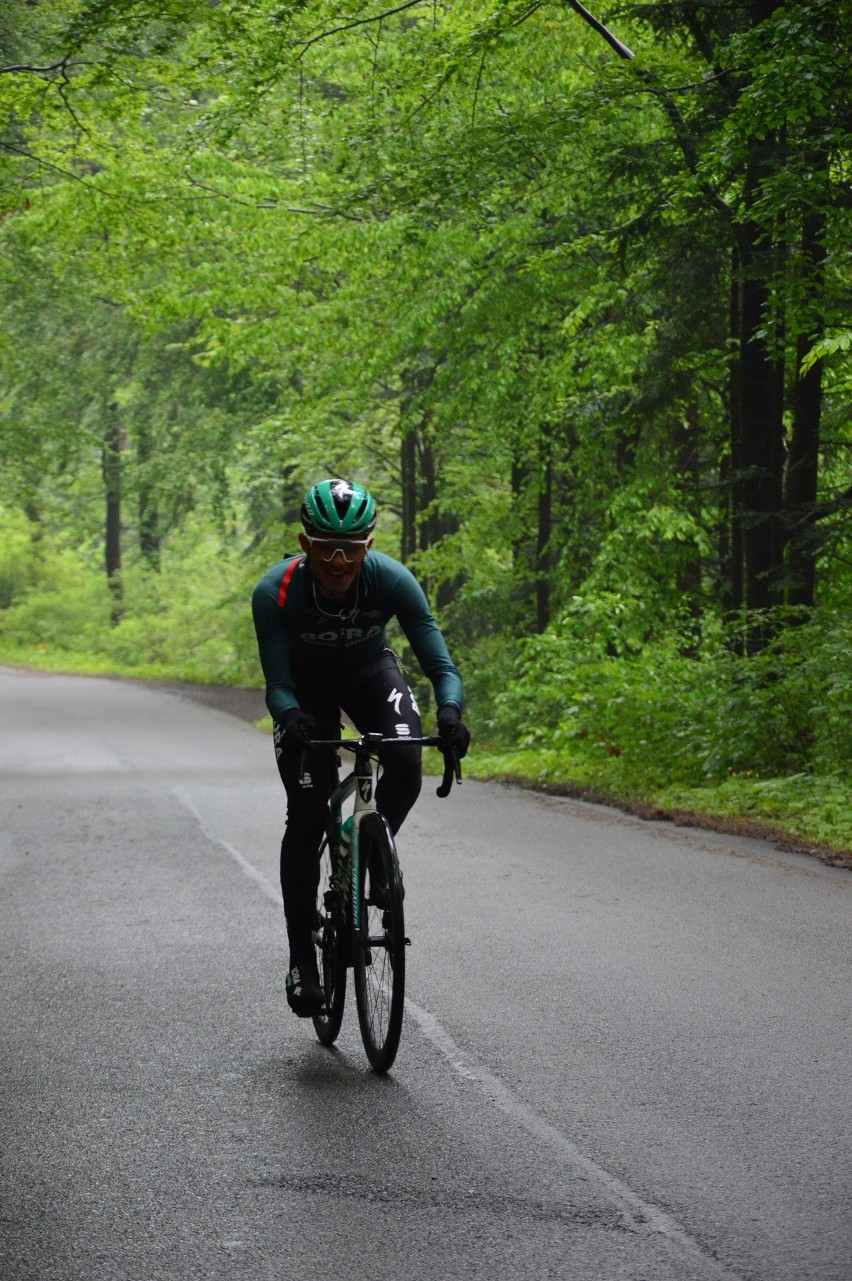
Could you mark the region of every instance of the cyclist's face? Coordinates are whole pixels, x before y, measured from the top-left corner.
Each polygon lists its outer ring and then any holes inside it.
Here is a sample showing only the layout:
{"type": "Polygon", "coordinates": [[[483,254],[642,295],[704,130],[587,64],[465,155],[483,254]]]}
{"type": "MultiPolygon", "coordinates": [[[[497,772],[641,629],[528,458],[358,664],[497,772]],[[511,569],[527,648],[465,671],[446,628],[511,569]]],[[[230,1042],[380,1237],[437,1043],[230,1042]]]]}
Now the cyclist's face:
{"type": "Polygon", "coordinates": [[[343,598],[352,586],[361,570],[363,561],[372,539],[365,540],[362,546],[357,547],[343,539],[342,547],[336,546],[334,538],[319,538],[314,536],[310,539],[303,533],[299,534],[300,543],[307,556],[313,573],[324,595],[330,599],[343,598]]]}

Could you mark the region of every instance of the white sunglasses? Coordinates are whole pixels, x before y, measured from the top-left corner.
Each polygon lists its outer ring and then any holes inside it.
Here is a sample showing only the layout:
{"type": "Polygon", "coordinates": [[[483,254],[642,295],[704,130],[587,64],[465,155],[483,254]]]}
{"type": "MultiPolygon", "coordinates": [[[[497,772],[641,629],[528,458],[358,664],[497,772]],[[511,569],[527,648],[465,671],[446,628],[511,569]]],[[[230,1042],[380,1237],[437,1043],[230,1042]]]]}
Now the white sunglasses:
{"type": "Polygon", "coordinates": [[[342,555],[345,562],[350,563],[358,553],[367,551],[372,542],[372,537],[361,539],[352,539],[332,537],[321,537],[305,534],[306,539],[312,548],[316,545],[326,550],[328,554],[322,556],[322,560],[331,561],[338,552],[342,555]]]}

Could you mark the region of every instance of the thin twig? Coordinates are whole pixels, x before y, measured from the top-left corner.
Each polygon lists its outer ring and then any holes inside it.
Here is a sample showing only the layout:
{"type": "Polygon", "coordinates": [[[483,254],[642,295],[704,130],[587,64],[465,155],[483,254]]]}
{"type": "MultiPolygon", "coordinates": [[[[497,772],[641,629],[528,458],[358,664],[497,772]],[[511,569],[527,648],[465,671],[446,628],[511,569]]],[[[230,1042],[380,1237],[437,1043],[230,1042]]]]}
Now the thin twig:
{"type": "Polygon", "coordinates": [[[482,79],[486,55],[487,50],[483,49],[482,55],[476,81],[472,106],[471,124],[472,128],[475,124],[475,120],[479,91],[482,79]]]}
{"type": "Polygon", "coordinates": [[[184,174],[191,187],[209,193],[219,199],[248,208],[265,209],[280,209],[287,213],[318,217],[331,216],[361,223],[365,220],[362,216],[337,209],[329,205],[317,204],[311,208],[286,206],[275,200],[250,200],[221,190],[204,183],[185,170],[184,174]]]}
{"type": "Polygon", "coordinates": [[[370,17],[357,19],[321,33],[307,41],[302,48],[298,56],[300,60],[311,46],[333,35],[365,25],[381,22],[385,19],[424,3],[426,0],[407,0],[407,2],[395,8],[370,17]]]}

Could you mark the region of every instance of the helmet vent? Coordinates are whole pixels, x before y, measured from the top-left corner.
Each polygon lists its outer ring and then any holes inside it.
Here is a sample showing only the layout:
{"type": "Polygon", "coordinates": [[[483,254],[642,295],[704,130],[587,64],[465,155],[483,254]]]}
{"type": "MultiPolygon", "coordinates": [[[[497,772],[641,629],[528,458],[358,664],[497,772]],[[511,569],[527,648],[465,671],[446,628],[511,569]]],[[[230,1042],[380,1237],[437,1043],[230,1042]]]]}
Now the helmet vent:
{"type": "Polygon", "coordinates": [[[374,499],[362,485],[337,478],[323,481],[311,488],[305,496],[301,511],[302,523],[307,531],[354,536],[369,535],[376,523],[376,511],[374,499]]]}
{"type": "Polygon", "coordinates": [[[336,480],[331,487],[331,492],[337,513],[341,520],[345,518],[350,509],[358,510],[352,507],[352,501],[355,496],[355,492],[352,485],[348,482],[343,480],[336,480]]]}

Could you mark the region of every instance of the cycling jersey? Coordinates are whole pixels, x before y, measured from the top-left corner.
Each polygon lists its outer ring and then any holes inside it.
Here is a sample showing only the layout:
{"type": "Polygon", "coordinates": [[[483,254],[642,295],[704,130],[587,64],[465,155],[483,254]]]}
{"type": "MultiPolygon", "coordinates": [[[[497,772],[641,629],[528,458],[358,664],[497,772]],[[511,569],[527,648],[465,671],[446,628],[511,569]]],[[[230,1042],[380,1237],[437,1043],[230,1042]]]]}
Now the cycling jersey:
{"type": "Polygon", "coordinates": [[[353,602],[339,609],[321,596],[304,555],[286,557],[265,574],[253,591],[252,608],[262,667],[266,678],[266,705],[276,721],[289,709],[300,706],[296,692],[297,682],[326,677],[342,678],[376,659],[387,648],[386,625],[394,617],[398,620],[425,675],[433,684],[437,707],[450,703],[463,708],[463,685],[420,585],[405,565],[382,553],[370,551],[365,558],[353,589],[353,602]]]}

